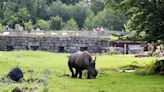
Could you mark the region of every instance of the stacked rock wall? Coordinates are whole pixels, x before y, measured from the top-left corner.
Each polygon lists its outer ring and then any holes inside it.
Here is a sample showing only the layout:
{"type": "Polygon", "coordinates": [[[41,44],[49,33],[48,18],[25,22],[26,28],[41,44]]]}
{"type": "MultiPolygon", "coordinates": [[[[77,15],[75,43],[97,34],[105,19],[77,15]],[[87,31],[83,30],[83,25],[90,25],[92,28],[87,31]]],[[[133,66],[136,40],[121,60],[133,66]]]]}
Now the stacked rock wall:
{"type": "Polygon", "coordinates": [[[0,36],[0,50],[3,51],[21,50],[38,50],[54,52],[64,52],[71,53],[75,52],[79,50],[86,50],[90,52],[91,53],[102,53],[106,52],[109,48],[111,44],[108,38],[92,37],[75,37],[77,36],[71,37],[60,37],[42,36],[0,36]]]}

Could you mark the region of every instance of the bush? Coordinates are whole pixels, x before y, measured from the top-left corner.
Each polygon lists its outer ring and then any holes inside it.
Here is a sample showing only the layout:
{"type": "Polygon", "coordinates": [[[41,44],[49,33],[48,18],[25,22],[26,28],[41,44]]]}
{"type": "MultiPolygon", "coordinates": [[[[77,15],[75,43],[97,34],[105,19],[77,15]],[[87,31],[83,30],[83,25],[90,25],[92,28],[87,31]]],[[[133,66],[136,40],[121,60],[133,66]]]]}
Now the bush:
{"type": "Polygon", "coordinates": [[[164,60],[156,60],[154,63],[153,61],[151,65],[148,65],[143,68],[139,70],[138,74],[145,75],[159,74],[164,75],[164,60]]]}
{"type": "Polygon", "coordinates": [[[24,26],[26,31],[31,31],[29,30],[33,29],[33,25],[31,20],[27,21],[29,22],[24,23],[24,26]]]}
{"type": "Polygon", "coordinates": [[[74,19],[71,19],[66,22],[68,23],[65,23],[63,29],[66,30],[78,30],[79,29],[77,23],[74,19]]]}
{"type": "Polygon", "coordinates": [[[0,33],[4,28],[4,27],[0,22],[0,33]]]}
{"type": "Polygon", "coordinates": [[[51,17],[50,23],[51,27],[51,29],[56,30],[61,30],[63,25],[63,21],[61,17],[59,16],[55,16],[57,17],[51,17]]]}
{"type": "Polygon", "coordinates": [[[157,74],[164,74],[164,60],[157,60],[151,67],[151,71],[150,72],[157,74]]]}
{"type": "Polygon", "coordinates": [[[49,30],[50,29],[49,22],[50,21],[46,21],[42,19],[41,19],[37,21],[36,26],[36,27],[41,29],[42,30],[49,30]]]}

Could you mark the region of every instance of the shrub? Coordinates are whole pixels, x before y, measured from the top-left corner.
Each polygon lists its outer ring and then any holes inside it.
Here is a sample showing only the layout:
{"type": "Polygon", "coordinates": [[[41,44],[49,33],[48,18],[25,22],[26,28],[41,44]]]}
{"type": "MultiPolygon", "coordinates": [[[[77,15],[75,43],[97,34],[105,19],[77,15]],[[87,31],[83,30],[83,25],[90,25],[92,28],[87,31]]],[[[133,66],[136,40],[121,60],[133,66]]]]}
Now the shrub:
{"type": "Polygon", "coordinates": [[[61,30],[63,25],[63,21],[61,17],[59,16],[55,16],[57,17],[51,17],[50,23],[51,27],[51,29],[56,30],[61,30]]]}
{"type": "Polygon", "coordinates": [[[164,74],[164,60],[156,60],[156,62],[151,66],[150,71],[151,72],[157,74],[164,74]]]}
{"type": "Polygon", "coordinates": [[[42,30],[49,30],[50,29],[49,22],[50,21],[46,21],[42,19],[39,19],[36,24],[36,27],[40,28],[42,30]]]}

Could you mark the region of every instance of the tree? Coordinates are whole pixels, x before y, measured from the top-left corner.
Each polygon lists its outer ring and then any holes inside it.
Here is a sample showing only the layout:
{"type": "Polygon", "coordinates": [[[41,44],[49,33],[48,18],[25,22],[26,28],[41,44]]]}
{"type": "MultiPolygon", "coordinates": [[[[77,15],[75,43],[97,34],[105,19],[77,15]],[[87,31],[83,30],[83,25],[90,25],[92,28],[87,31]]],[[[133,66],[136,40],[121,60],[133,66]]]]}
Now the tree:
{"type": "Polygon", "coordinates": [[[51,29],[56,30],[61,30],[63,26],[62,18],[59,16],[55,16],[57,17],[51,17],[50,24],[51,29]]]}
{"type": "MultiPolygon", "coordinates": [[[[6,24],[9,24],[7,22],[10,21],[9,19],[13,19],[12,17],[15,16],[15,13],[18,11],[19,8],[18,8],[19,7],[19,4],[16,3],[14,2],[8,1],[8,2],[3,2],[3,4],[1,8],[2,10],[0,10],[2,14],[0,14],[2,19],[2,23],[6,25],[6,24]]],[[[11,26],[14,27],[15,24],[11,26]]],[[[11,21],[12,21],[12,20],[11,21]]]]}
{"type": "Polygon", "coordinates": [[[95,20],[95,15],[92,13],[91,12],[89,16],[87,16],[87,17],[84,24],[84,29],[89,30],[91,30],[96,27],[95,25],[94,18],[95,20]]]}
{"type": "Polygon", "coordinates": [[[36,24],[36,27],[41,29],[42,30],[49,30],[50,29],[49,22],[50,21],[46,21],[42,19],[39,19],[36,24]]]}
{"type": "Polygon", "coordinates": [[[79,2],[81,0],[61,0],[61,2],[69,5],[70,4],[75,4],[79,2]]]}
{"type": "Polygon", "coordinates": [[[63,29],[66,30],[78,30],[79,29],[77,24],[75,20],[73,19],[71,19],[66,22],[68,23],[65,23],[63,29]]]}
{"type": "Polygon", "coordinates": [[[4,25],[3,27],[2,23],[0,23],[0,32],[4,29],[4,25]]]}
{"type": "Polygon", "coordinates": [[[84,25],[85,20],[89,14],[89,10],[90,11],[88,6],[82,2],[79,3],[74,6],[73,7],[73,20],[74,18],[77,23],[80,30],[81,29],[82,29],[84,25]]]}
{"type": "Polygon", "coordinates": [[[105,6],[107,9],[118,10],[116,9],[121,9],[120,4],[125,0],[104,0],[105,4],[105,6]]]}
{"type": "Polygon", "coordinates": [[[29,22],[24,23],[25,30],[29,31],[34,28],[34,27],[31,20],[27,21],[29,22]]]}
{"type": "Polygon", "coordinates": [[[28,10],[25,8],[21,8],[23,9],[18,9],[20,10],[16,13],[10,16],[9,17],[6,21],[9,26],[13,28],[14,28],[15,24],[20,24],[21,26],[25,26],[23,25],[25,21],[26,22],[30,19],[30,15],[28,10]]]}
{"type": "Polygon", "coordinates": [[[105,6],[103,1],[98,0],[94,0],[91,5],[91,9],[94,13],[96,16],[99,11],[103,11],[103,10],[105,6]]]}
{"type": "Polygon", "coordinates": [[[55,2],[54,2],[50,5],[48,11],[47,9],[47,13],[48,17],[58,16],[62,17],[63,21],[65,22],[69,20],[70,18],[71,20],[72,14],[72,5],[69,6],[64,4],[59,1],[55,2]]]}
{"type": "Polygon", "coordinates": [[[18,17],[19,21],[18,19],[20,25],[21,23],[23,26],[23,23],[28,21],[30,19],[30,15],[28,10],[26,9],[28,8],[21,8],[20,10],[19,8],[18,14],[17,12],[15,17],[18,17]]]}
{"type": "Polygon", "coordinates": [[[118,31],[122,31],[124,28],[124,24],[126,20],[126,17],[121,12],[117,10],[118,11],[108,10],[110,9],[106,9],[103,11],[98,13],[97,16],[93,17],[95,16],[92,14],[88,16],[85,22],[85,28],[92,29],[96,27],[101,27],[109,29],[115,31],[115,30],[118,31]]]}
{"type": "Polygon", "coordinates": [[[149,41],[153,41],[164,40],[164,22],[164,17],[163,19],[164,14],[163,9],[164,11],[164,1],[160,0],[124,0],[121,4],[124,9],[127,10],[127,13],[132,15],[132,16],[128,22],[128,24],[126,26],[127,30],[133,31],[137,31],[139,35],[139,33],[144,31],[146,34],[145,39],[149,41]]]}
{"type": "Polygon", "coordinates": [[[10,16],[8,20],[7,25],[12,28],[16,27],[15,26],[15,24],[19,24],[18,21],[19,20],[17,16],[16,18],[13,14],[13,16],[10,16]]]}

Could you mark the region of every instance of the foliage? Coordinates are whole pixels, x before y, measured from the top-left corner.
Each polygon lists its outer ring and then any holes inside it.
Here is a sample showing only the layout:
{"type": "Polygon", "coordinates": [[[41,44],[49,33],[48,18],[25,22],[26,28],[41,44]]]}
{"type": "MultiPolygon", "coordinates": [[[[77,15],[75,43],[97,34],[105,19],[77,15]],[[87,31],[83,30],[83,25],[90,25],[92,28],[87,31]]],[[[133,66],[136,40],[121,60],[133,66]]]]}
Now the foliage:
{"type": "Polygon", "coordinates": [[[145,33],[146,31],[146,40],[150,41],[154,41],[163,40],[164,37],[163,32],[164,22],[164,18],[163,20],[164,13],[162,12],[164,8],[164,2],[160,0],[143,0],[145,1],[137,0],[124,0],[121,4],[123,8],[127,11],[127,13],[132,15],[132,16],[128,22],[127,26],[126,24],[128,30],[133,31],[135,30],[136,31],[139,33],[144,31],[145,33]]]}
{"type": "Polygon", "coordinates": [[[73,5],[73,19],[74,17],[75,21],[77,21],[77,22],[79,29],[82,29],[84,25],[83,25],[87,16],[89,15],[89,8],[87,8],[87,5],[82,2],[79,2],[81,3],[77,3],[74,7],[73,5]]]}
{"type": "Polygon", "coordinates": [[[55,16],[57,17],[51,17],[50,24],[51,29],[56,30],[61,30],[63,26],[62,18],[59,16],[55,16]]]}
{"type": "Polygon", "coordinates": [[[41,29],[42,30],[49,30],[50,28],[49,23],[50,25],[49,21],[46,21],[42,19],[41,19],[37,21],[36,26],[36,27],[41,29]]]}
{"type": "Polygon", "coordinates": [[[27,21],[29,22],[24,23],[25,30],[28,31],[29,31],[34,28],[34,27],[31,20],[27,21]]]}
{"type": "Polygon", "coordinates": [[[60,1],[66,4],[74,4],[79,2],[81,0],[62,0],[60,1]]]}
{"type": "MultiPolygon", "coordinates": [[[[106,8],[116,10],[121,8],[120,5],[120,3],[124,1],[125,0],[104,0],[105,2],[105,6],[106,8]]],[[[120,10],[125,11],[123,9],[120,10]]]]}
{"type": "Polygon", "coordinates": [[[77,24],[75,20],[73,19],[71,19],[67,21],[68,22],[64,24],[63,29],[66,30],[78,30],[79,29],[77,24]]]}
{"type": "Polygon", "coordinates": [[[1,24],[3,23],[0,23],[0,33],[3,29],[5,27],[1,24]]]}
{"type": "Polygon", "coordinates": [[[86,19],[84,24],[84,28],[87,29],[91,30],[92,29],[97,27],[101,27],[109,29],[114,31],[117,30],[115,31],[120,31],[124,30],[124,23],[126,22],[126,18],[123,13],[117,10],[118,11],[108,10],[110,9],[107,9],[103,10],[104,11],[98,13],[96,17],[95,15],[91,13],[86,19]]]}
{"type": "Polygon", "coordinates": [[[97,0],[93,0],[93,2],[91,4],[91,9],[94,13],[96,15],[99,13],[97,12],[103,11],[103,10],[105,6],[103,1],[97,0]]]}
{"type": "Polygon", "coordinates": [[[47,13],[48,17],[58,16],[62,17],[62,18],[64,22],[68,21],[72,16],[72,6],[70,5],[71,6],[66,5],[61,2],[57,1],[58,2],[54,2],[50,5],[48,11],[47,9],[47,13]]]}
{"type": "Polygon", "coordinates": [[[30,19],[30,15],[28,10],[26,9],[28,8],[23,8],[19,9],[20,10],[16,13],[14,14],[16,15],[12,15],[8,18],[10,19],[7,19],[8,23],[7,23],[10,27],[14,27],[16,25],[14,24],[19,24],[23,26],[23,23],[29,20],[30,19]]]}
{"type": "Polygon", "coordinates": [[[0,23],[1,21],[3,25],[7,25],[13,29],[15,24],[19,24],[24,27],[25,27],[25,24],[29,22],[30,19],[31,21],[33,26],[36,25],[37,25],[38,20],[40,20],[51,21],[50,25],[50,29],[57,30],[58,30],[62,29],[63,25],[63,24],[67,24],[66,22],[73,18],[77,24],[79,29],[81,30],[84,29],[91,30],[96,27],[98,26],[107,28],[108,29],[118,29],[120,32],[120,29],[123,29],[124,21],[124,14],[120,11],[117,10],[115,13],[111,12],[111,11],[115,11],[112,7],[110,10],[109,8],[110,12],[105,11],[108,9],[103,10],[105,6],[104,1],[96,0],[91,1],[91,4],[87,4],[84,0],[15,0],[17,1],[9,0],[1,0],[0,3],[0,23]],[[57,16],[59,16],[61,18],[60,20],[59,18],[58,23],[56,18],[56,22],[57,26],[54,25],[53,18],[57,16]],[[110,22],[111,25],[112,23],[112,26],[107,24],[105,24],[110,22]],[[113,19],[116,21],[111,21],[111,19],[113,19]],[[62,22],[61,20],[62,18],[62,22]]]}
{"type": "Polygon", "coordinates": [[[90,13],[87,17],[84,24],[84,29],[91,30],[96,27],[95,25],[94,18],[95,20],[95,15],[92,13],[90,13]]]}
{"type": "Polygon", "coordinates": [[[119,37],[114,35],[110,35],[109,39],[110,38],[112,40],[119,40],[119,37]]]}
{"type": "Polygon", "coordinates": [[[156,62],[152,64],[152,66],[150,68],[150,72],[157,74],[164,74],[164,60],[156,60],[156,62]]]}

